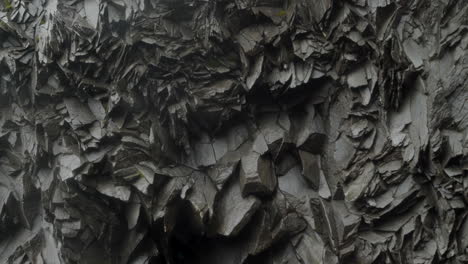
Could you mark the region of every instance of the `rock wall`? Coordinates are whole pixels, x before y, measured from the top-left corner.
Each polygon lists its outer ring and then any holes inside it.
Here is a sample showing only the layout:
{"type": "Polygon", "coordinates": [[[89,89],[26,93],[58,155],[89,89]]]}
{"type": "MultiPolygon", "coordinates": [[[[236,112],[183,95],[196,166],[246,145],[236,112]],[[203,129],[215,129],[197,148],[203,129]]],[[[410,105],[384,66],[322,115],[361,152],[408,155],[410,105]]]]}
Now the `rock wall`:
{"type": "Polygon", "coordinates": [[[234,0],[5,0],[0,2],[0,263],[63,263],[98,264],[155,263],[161,264],[316,263],[403,263],[468,263],[468,55],[468,5],[466,1],[432,0],[234,0]]]}

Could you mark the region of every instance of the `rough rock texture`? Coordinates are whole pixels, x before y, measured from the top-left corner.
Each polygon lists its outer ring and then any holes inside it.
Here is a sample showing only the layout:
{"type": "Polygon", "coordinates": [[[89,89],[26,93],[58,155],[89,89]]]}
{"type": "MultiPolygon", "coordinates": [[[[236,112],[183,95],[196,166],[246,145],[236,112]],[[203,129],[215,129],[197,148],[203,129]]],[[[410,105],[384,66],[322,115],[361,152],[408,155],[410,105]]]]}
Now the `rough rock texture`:
{"type": "Polygon", "coordinates": [[[468,263],[468,2],[460,0],[139,0],[1,0],[0,5],[0,263],[161,264],[271,263],[275,264],[400,263],[404,264],[441,263],[468,263]]]}

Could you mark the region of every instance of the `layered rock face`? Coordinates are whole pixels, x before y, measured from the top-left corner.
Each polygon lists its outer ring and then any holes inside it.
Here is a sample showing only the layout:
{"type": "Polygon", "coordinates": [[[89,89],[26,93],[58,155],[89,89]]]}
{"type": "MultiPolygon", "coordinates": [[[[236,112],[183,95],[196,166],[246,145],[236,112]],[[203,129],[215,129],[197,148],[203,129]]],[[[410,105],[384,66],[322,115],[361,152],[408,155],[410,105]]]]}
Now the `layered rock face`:
{"type": "Polygon", "coordinates": [[[234,0],[6,0],[0,2],[0,263],[160,264],[321,263],[401,264],[468,263],[468,19],[468,3],[454,0],[234,0]]]}

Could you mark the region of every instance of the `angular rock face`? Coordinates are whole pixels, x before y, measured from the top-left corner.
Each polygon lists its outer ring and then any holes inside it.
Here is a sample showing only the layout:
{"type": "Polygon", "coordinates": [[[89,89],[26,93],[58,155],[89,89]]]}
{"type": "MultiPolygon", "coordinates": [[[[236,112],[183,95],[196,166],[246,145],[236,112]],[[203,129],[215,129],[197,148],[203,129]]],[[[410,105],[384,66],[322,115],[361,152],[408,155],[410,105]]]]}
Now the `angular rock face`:
{"type": "Polygon", "coordinates": [[[240,182],[242,190],[243,195],[255,194],[262,195],[267,195],[272,193],[275,189],[277,181],[272,162],[269,158],[252,151],[252,152],[241,158],[240,175],[240,182]]]}
{"type": "Polygon", "coordinates": [[[461,0],[347,0],[232,0],[107,0],[0,0],[0,263],[90,264],[271,263],[360,263],[364,264],[397,263],[468,263],[468,243],[468,4],[461,0]]]}
{"type": "Polygon", "coordinates": [[[215,213],[216,213],[215,220],[217,223],[217,233],[226,236],[233,236],[237,235],[248,222],[260,205],[259,199],[253,196],[243,197],[242,196],[240,187],[236,179],[236,183],[231,184],[224,192],[220,194],[215,213]]]}

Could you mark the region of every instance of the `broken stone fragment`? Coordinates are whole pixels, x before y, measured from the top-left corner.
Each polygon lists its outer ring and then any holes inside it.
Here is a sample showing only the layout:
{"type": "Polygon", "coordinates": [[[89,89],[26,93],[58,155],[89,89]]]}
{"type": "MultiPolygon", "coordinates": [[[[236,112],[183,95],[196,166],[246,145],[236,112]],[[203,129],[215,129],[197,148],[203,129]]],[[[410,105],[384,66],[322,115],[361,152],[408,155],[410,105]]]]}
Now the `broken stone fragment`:
{"type": "Polygon", "coordinates": [[[215,197],[217,190],[215,185],[208,176],[202,173],[198,172],[194,172],[192,177],[194,178],[193,180],[195,181],[187,197],[196,213],[196,220],[202,225],[203,221],[212,217],[213,211],[213,206],[215,197]]]}
{"type": "Polygon", "coordinates": [[[298,198],[301,199],[309,195],[314,192],[312,188],[310,188],[308,183],[301,174],[300,166],[298,165],[292,168],[283,176],[279,177],[278,182],[278,188],[283,192],[293,195],[298,198]]]}
{"type": "Polygon", "coordinates": [[[59,174],[63,182],[64,181],[72,177],[75,175],[74,171],[82,165],[80,157],[74,154],[63,154],[59,156],[58,161],[59,170],[59,174]]]}
{"type": "Polygon", "coordinates": [[[130,188],[129,188],[125,186],[119,186],[114,184],[111,179],[107,179],[109,180],[103,180],[98,182],[96,189],[101,193],[110,197],[114,197],[115,198],[126,202],[129,200],[131,193],[130,188]]]}
{"type": "Polygon", "coordinates": [[[307,151],[314,154],[321,154],[327,139],[323,126],[323,123],[321,118],[316,112],[313,105],[311,104],[306,106],[306,114],[301,116],[293,116],[294,124],[297,128],[296,137],[296,146],[300,149],[307,151]]]}
{"type": "Polygon", "coordinates": [[[272,236],[274,241],[277,241],[286,238],[286,237],[295,235],[300,232],[304,230],[307,226],[307,224],[302,215],[298,213],[294,212],[288,214],[283,218],[282,218],[279,224],[272,231],[272,236]]]}
{"type": "Polygon", "coordinates": [[[333,157],[340,169],[343,169],[348,167],[353,159],[356,153],[356,151],[354,147],[350,141],[346,136],[342,135],[340,135],[338,139],[334,144],[333,155],[333,157]]]}
{"type": "Polygon", "coordinates": [[[76,98],[65,98],[64,101],[66,107],[69,115],[71,125],[75,128],[78,128],[84,125],[90,124],[96,120],[96,118],[91,111],[88,106],[82,103],[76,98]]]}
{"type": "Polygon", "coordinates": [[[275,157],[278,155],[287,136],[290,129],[290,121],[288,116],[284,113],[272,113],[264,116],[258,121],[260,131],[267,145],[269,150],[272,152],[272,156],[275,157]]]}
{"type": "Polygon", "coordinates": [[[375,166],[373,162],[367,162],[361,169],[357,177],[350,182],[350,183],[346,185],[345,190],[346,200],[351,202],[356,200],[363,195],[368,186],[371,181],[375,176],[375,166]]]}
{"type": "Polygon", "coordinates": [[[252,219],[251,230],[246,231],[251,231],[248,243],[249,251],[250,254],[255,255],[270,247],[273,240],[272,236],[271,227],[273,219],[270,213],[267,208],[263,208],[255,214],[254,219],[252,219]]]}
{"type": "Polygon", "coordinates": [[[240,175],[240,182],[243,196],[245,196],[250,194],[265,195],[271,194],[275,189],[277,184],[277,180],[276,176],[274,172],[273,165],[270,159],[267,155],[261,155],[257,153],[252,151],[245,156],[241,158],[240,175]]]}
{"type": "Polygon", "coordinates": [[[347,75],[347,82],[349,87],[351,88],[355,88],[367,85],[368,83],[367,78],[366,71],[365,67],[360,67],[358,68],[347,75]]]}
{"type": "Polygon", "coordinates": [[[259,207],[261,203],[259,199],[251,195],[244,197],[243,196],[237,179],[234,178],[220,195],[219,199],[215,205],[215,217],[216,233],[225,236],[234,236],[239,233],[244,226],[248,223],[250,219],[259,207]]]}
{"type": "Polygon", "coordinates": [[[358,139],[366,135],[371,131],[372,131],[372,127],[370,126],[369,121],[365,119],[361,119],[351,125],[351,132],[350,137],[354,139],[358,139]]]}
{"type": "Polygon", "coordinates": [[[320,183],[320,177],[321,169],[320,160],[320,156],[309,153],[305,151],[299,150],[299,155],[301,159],[302,167],[302,174],[304,177],[314,190],[318,190],[320,183]]]}
{"type": "Polygon", "coordinates": [[[231,176],[232,175],[237,171],[238,166],[238,162],[227,162],[226,164],[222,163],[212,167],[207,172],[212,181],[214,182],[218,190],[220,190],[224,188],[225,184],[231,176]]]}

